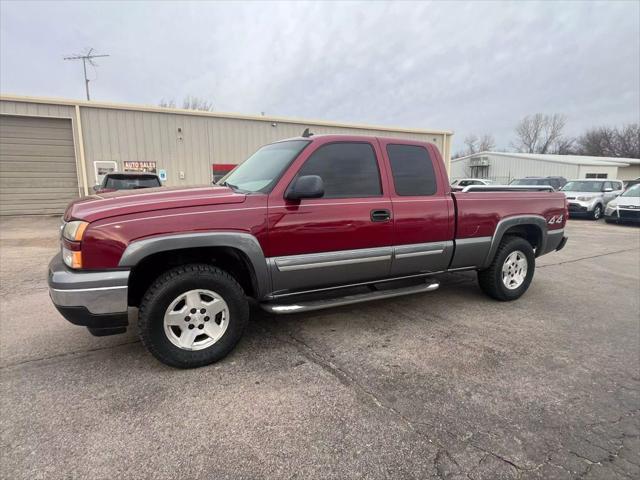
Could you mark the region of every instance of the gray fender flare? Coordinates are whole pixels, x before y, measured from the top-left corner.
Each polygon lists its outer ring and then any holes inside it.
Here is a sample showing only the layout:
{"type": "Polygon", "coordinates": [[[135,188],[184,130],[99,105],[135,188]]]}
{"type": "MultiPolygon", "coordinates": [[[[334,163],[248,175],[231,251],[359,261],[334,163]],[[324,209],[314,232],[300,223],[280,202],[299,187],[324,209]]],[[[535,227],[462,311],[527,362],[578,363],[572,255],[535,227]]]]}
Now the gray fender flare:
{"type": "Polygon", "coordinates": [[[236,232],[200,232],[196,233],[177,234],[158,236],[134,241],[127,246],[119,262],[119,267],[132,268],[145,258],[156,253],[185,249],[203,247],[229,247],[240,251],[247,257],[255,275],[255,282],[258,300],[271,292],[271,279],[263,251],[256,237],[248,233],[236,232]]]}
{"type": "Polygon", "coordinates": [[[499,245],[506,231],[510,228],[516,226],[531,225],[535,226],[540,230],[541,234],[540,244],[536,250],[536,257],[546,251],[547,237],[547,223],[545,217],[538,215],[519,215],[505,218],[498,222],[496,229],[492,238],[490,248],[486,258],[481,267],[483,269],[488,268],[496,254],[499,245]]]}

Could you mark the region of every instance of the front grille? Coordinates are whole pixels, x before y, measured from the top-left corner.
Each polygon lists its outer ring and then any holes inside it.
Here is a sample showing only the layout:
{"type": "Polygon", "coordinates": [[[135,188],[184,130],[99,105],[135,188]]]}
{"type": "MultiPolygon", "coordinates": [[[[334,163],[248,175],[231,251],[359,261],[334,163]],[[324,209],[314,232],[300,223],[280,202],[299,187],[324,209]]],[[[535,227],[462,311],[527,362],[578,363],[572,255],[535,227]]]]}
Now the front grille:
{"type": "Polygon", "coordinates": [[[625,220],[631,220],[640,221],[640,210],[624,210],[620,208],[619,208],[618,212],[619,216],[620,219],[625,220]]]}
{"type": "Polygon", "coordinates": [[[587,208],[578,204],[575,204],[569,203],[568,207],[570,212],[586,212],[587,210],[587,208]]]}
{"type": "Polygon", "coordinates": [[[576,197],[567,197],[568,200],[575,200],[576,197]]]}

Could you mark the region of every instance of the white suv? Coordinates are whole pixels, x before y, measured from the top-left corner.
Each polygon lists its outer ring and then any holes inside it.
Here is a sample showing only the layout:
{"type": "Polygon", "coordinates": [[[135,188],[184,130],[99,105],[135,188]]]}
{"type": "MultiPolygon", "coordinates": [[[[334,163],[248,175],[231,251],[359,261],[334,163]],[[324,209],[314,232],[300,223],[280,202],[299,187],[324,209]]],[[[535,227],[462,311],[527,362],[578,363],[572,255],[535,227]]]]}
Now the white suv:
{"type": "Polygon", "coordinates": [[[597,179],[578,179],[569,181],[561,190],[567,197],[570,216],[587,216],[595,220],[597,220],[601,218],[608,203],[623,192],[623,182],[619,180],[597,179]]]}

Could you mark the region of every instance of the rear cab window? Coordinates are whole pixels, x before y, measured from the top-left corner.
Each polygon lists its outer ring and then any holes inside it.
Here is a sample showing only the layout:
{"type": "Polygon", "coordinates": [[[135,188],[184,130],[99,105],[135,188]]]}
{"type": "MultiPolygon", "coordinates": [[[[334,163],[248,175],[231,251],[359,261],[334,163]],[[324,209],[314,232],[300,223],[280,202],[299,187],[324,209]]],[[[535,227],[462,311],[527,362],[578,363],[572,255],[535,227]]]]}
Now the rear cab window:
{"type": "Polygon", "coordinates": [[[323,179],[325,193],[322,198],[332,199],[337,198],[374,197],[382,196],[382,187],[378,161],[372,145],[366,142],[339,142],[322,145],[310,155],[298,172],[296,178],[306,175],[317,175],[323,179]]]}
{"type": "Polygon", "coordinates": [[[437,190],[436,174],[428,150],[422,146],[402,144],[388,144],[386,148],[389,159],[394,186],[397,195],[402,196],[430,196],[435,194],[437,190]]]}

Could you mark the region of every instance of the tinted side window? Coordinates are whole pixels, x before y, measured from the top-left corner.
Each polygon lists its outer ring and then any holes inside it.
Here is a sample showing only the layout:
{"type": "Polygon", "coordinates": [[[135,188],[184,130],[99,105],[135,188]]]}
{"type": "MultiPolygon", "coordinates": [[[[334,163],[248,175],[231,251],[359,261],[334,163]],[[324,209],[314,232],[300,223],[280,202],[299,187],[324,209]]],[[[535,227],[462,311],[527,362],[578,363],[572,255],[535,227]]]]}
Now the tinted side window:
{"type": "Polygon", "coordinates": [[[604,189],[610,188],[613,189],[613,186],[611,182],[605,182],[603,188],[604,189]]]}
{"type": "Polygon", "coordinates": [[[351,143],[346,142],[325,145],[318,148],[307,160],[296,176],[311,175],[318,175],[323,179],[325,193],[323,198],[341,198],[381,196],[382,192],[380,177],[377,160],[372,146],[367,143],[351,143]]]}
{"type": "Polygon", "coordinates": [[[434,168],[427,150],[423,147],[410,145],[390,145],[387,146],[387,151],[390,161],[395,188],[397,194],[402,196],[425,195],[433,195],[437,189],[434,168]]]}

